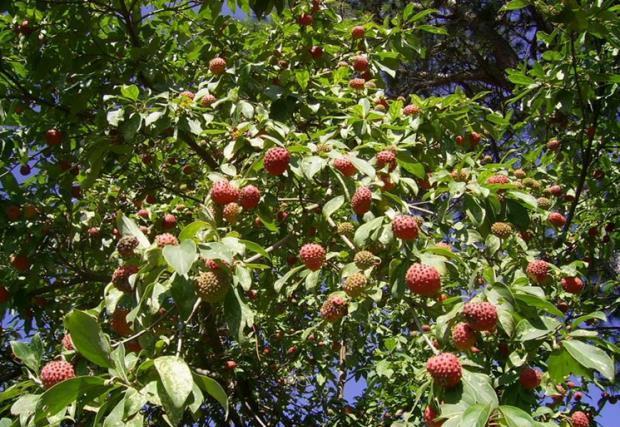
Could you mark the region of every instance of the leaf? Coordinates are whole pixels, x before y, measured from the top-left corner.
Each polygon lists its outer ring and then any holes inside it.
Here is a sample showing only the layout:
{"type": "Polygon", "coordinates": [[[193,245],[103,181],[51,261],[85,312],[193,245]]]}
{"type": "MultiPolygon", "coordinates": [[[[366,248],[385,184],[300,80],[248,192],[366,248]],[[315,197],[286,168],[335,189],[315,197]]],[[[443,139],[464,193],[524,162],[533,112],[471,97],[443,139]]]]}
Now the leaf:
{"type": "Polygon", "coordinates": [[[370,233],[380,227],[383,222],[384,218],[382,215],[360,226],[356,231],[354,237],[354,243],[358,246],[363,247],[370,233]]]}
{"type": "Polygon", "coordinates": [[[39,334],[35,334],[30,343],[14,341],[11,342],[11,348],[14,355],[29,368],[36,373],[39,371],[41,359],[43,351],[43,346],[39,334]]]}
{"type": "Polygon", "coordinates": [[[459,425],[463,427],[483,427],[485,426],[490,415],[492,410],[492,408],[488,405],[478,403],[467,408],[463,414],[459,425]]]}
{"type": "Polygon", "coordinates": [[[121,94],[125,97],[134,101],[138,99],[139,95],[140,92],[138,87],[134,85],[125,85],[121,86],[121,94]]]}
{"type": "Polygon", "coordinates": [[[150,243],[148,239],[140,229],[133,219],[128,218],[124,215],[120,215],[120,228],[123,235],[131,235],[137,238],[141,247],[146,248],[150,246],[150,243]]]}
{"type": "Polygon", "coordinates": [[[527,413],[521,409],[516,407],[505,405],[500,405],[499,410],[503,416],[503,419],[507,427],[529,427],[534,425],[534,419],[527,413]]]}
{"type": "Polygon", "coordinates": [[[515,298],[523,303],[528,306],[535,307],[539,308],[557,316],[563,316],[562,312],[554,305],[550,302],[545,299],[538,296],[517,291],[515,294],[515,298]]]}
{"type": "Polygon", "coordinates": [[[333,198],[326,203],[323,207],[322,212],[325,217],[329,219],[331,215],[335,212],[343,205],[345,200],[344,196],[340,195],[333,198]]]}
{"type": "Polygon", "coordinates": [[[235,270],[234,279],[236,283],[240,284],[244,291],[248,291],[251,287],[252,281],[249,270],[241,265],[236,265],[235,270]]]}
{"type": "Polygon", "coordinates": [[[211,224],[207,222],[203,221],[194,221],[183,228],[178,237],[179,241],[182,241],[188,239],[193,239],[198,232],[208,228],[212,228],[211,224]]]}
{"type": "Polygon", "coordinates": [[[487,405],[492,409],[498,406],[498,401],[497,395],[491,383],[491,378],[487,375],[463,370],[463,393],[470,395],[475,403],[479,403],[487,405]]]}
{"type": "Polygon", "coordinates": [[[575,360],[585,367],[596,370],[611,381],[615,378],[615,367],[613,359],[604,351],[601,349],[592,345],[576,340],[563,340],[563,346],[571,355],[575,360]]]}
{"type": "Polygon", "coordinates": [[[503,6],[504,11],[505,10],[516,10],[524,8],[530,5],[528,0],[512,0],[507,4],[503,6]]]}
{"type": "Polygon", "coordinates": [[[111,389],[111,387],[106,385],[103,378],[95,376],[80,376],[58,383],[46,391],[41,395],[37,409],[35,421],[40,421],[47,417],[58,413],[72,403],[78,400],[78,398],[84,402],[88,402],[95,397],[111,389]]]}
{"type": "Polygon", "coordinates": [[[228,414],[228,398],[224,389],[217,381],[207,376],[200,375],[198,374],[194,374],[194,380],[199,387],[206,392],[216,400],[226,411],[228,414]]]}
{"type": "Polygon", "coordinates": [[[249,102],[242,100],[240,100],[237,105],[237,107],[241,113],[245,118],[250,119],[254,116],[254,108],[249,102]]]}
{"type": "Polygon", "coordinates": [[[114,366],[110,356],[111,350],[110,344],[106,335],[104,335],[96,318],[88,313],[78,310],[72,310],[64,319],[65,326],[71,335],[72,340],[78,352],[84,357],[90,361],[100,366],[109,368],[114,366]]]}
{"type": "Polygon", "coordinates": [[[599,311],[595,311],[597,312],[590,313],[579,317],[573,320],[571,324],[572,327],[575,328],[579,327],[581,324],[587,321],[592,319],[596,319],[600,320],[604,322],[607,321],[607,317],[604,312],[599,311]]]}
{"type": "Polygon", "coordinates": [[[287,281],[295,274],[304,268],[306,268],[302,265],[300,265],[290,270],[283,276],[274,282],[274,289],[276,293],[279,293],[282,288],[287,281]]]}
{"type": "Polygon", "coordinates": [[[224,310],[226,321],[230,330],[233,335],[240,343],[245,342],[245,336],[243,332],[246,326],[252,326],[254,323],[254,313],[241,299],[235,287],[228,292],[224,302],[224,310]]]}
{"type": "Polygon", "coordinates": [[[527,208],[532,209],[537,209],[537,202],[535,197],[529,194],[514,190],[510,190],[506,192],[510,198],[518,202],[527,208]]]}
{"type": "Polygon", "coordinates": [[[176,356],[161,356],[153,361],[155,367],[160,377],[168,398],[175,408],[179,409],[183,407],[192,390],[193,382],[192,374],[188,366],[184,360],[176,356]]]}
{"type": "Polygon", "coordinates": [[[309,157],[305,157],[303,158],[300,166],[304,174],[308,179],[312,179],[325,165],[325,161],[321,157],[315,156],[311,156],[309,157]]]}
{"type": "Polygon", "coordinates": [[[124,116],[124,111],[123,109],[119,109],[117,110],[113,110],[108,112],[106,117],[109,124],[113,127],[118,127],[119,124],[122,120],[124,116]]]}
{"type": "Polygon", "coordinates": [[[179,275],[186,276],[189,272],[193,263],[197,258],[196,245],[193,240],[183,240],[180,245],[171,245],[165,246],[162,252],[164,257],[167,262],[179,275]]]}
{"type": "Polygon", "coordinates": [[[350,156],[350,159],[353,164],[357,170],[366,175],[372,178],[376,177],[375,176],[375,171],[374,167],[371,166],[369,162],[366,161],[354,156],[350,156]]]}
{"type": "Polygon", "coordinates": [[[554,382],[559,383],[565,381],[566,377],[570,375],[585,376],[589,374],[589,371],[581,366],[563,347],[561,349],[553,351],[547,359],[548,372],[550,377],[554,382]]]}

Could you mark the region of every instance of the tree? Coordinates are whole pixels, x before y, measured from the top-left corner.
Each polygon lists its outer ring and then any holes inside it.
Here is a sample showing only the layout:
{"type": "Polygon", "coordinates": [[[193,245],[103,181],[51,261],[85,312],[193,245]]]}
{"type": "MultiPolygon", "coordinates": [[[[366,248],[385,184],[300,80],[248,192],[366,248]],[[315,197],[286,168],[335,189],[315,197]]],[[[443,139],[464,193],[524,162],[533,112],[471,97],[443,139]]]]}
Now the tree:
{"type": "Polygon", "coordinates": [[[389,98],[384,87],[404,62],[426,61],[426,52],[412,49],[430,38],[455,35],[438,12],[411,4],[379,24],[369,16],[342,20],[328,3],[229,2],[268,20],[240,20],[222,14],[221,1],[181,2],[116,0],[79,2],[15,1],[2,16],[0,70],[3,209],[7,225],[1,229],[0,307],[3,311],[1,425],[441,425],[591,425],[613,397],[617,330],[611,321],[616,313],[618,217],[617,88],[618,7],[610,3],[512,1],[495,9],[507,22],[533,12],[555,27],[537,32],[538,53],[527,61],[512,60],[497,73],[511,85],[512,99],[501,108],[491,108],[477,89],[389,98]],[[353,379],[368,385],[354,402],[343,399],[353,379]],[[580,397],[591,385],[607,393],[598,404],[580,397]]]}

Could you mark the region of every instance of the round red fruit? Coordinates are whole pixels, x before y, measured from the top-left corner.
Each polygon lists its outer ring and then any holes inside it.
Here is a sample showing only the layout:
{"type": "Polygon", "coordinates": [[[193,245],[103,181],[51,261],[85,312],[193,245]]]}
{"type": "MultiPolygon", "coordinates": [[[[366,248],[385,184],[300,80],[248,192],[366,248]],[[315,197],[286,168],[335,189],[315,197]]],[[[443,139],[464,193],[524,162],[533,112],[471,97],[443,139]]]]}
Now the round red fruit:
{"type": "Polygon", "coordinates": [[[416,220],[412,216],[404,215],[400,215],[395,217],[392,223],[392,229],[395,236],[403,240],[415,240],[418,236],[419,231],[418,226],[416,220]]]}
{"type": "Polygon", "coordinates": [[[368,70],[369,64],[368,58],[364,55],[358,55],[353,58],[353,67],[355,71],[362,72],[368,70]]]}
{"type": "Polygon", "coordinates": [[[353,39],[359,39],[364,38],[365,34],[365,29],[364,27],[360,25],[361,26],[356,26],[352,28],[351,34],[353,39]]]}
{"type": "Polygon", "coordinates": [[[396,166],[396,154],[391,150],[383,150],[376,155],[377,164],[377,168],[380,169],[384,168],[386,166],[388,167],[388,171],[393,171],[396,166]]]}
{"type": "Polygon", "coordinates": [[[45,135],[46,140],[47,144],[51,146],[60,144],[62,140],[62,133],[59,129],[52,128],[47,131],[45,135]]]}
{"type": "Polygon", "coordinates": [[[261,196],[260,191],[258,188],[252,185],[247,185],[240,190],[239,197],[239,204],[244,208],[242,209],[248,210],[256,208],[260,201],[261,196]]]}
{"type": "Polygon", "coordinates": [[[534,260],[527,265],[526,272],[527,276],[534,282],[538,284],[545,284],[550,278],[550,271],[551,269],[550,264],[543,260],[534,260]]]}
{"type": "Polygon", "coordinates": [[[453,388],[461,382],[462,373],[462,369],[460,361],[457,356],[451,353],[441,353],[441,354],[431,357],[427,362],[426,368],[429,373],[435,382],[446,388],[453,388]]]}
{"type": "Polygon", "coordinates": [[[338,170],[345,176],[350,177],[356,174],[357,170],[351,160],[347,157],[341,157],[334,160],[334,167],[338,170]]]}
{"type": "Polygon", "coordinates": [[[209,69],[212,73],[216,75],[220,75],[224,73],[226,70],[227,65],[226,61],[222,58],[221,57],[217,57],[212,59],[211,59],[209,63],[209,69]]]}
{"type": "Polygon", "coordinates": [[[53,361],[46,364],[42,369],[40,375],[41,381],[45,389],[49,389],[56,384],[75,377],[75,373],[72,365],[64,360],[60,360],[58,361],[53,361]]]}
{"type": "Polygon", "coordinates": [[[371,206],[372,198],[372,193],[368,187],[363,186],[357,189],[351,200],[353,211],[358,215],[362,215],[369,211],[371,206]]]}
{"type": "Polygon", "coordinates": [[[211,190],[211,197],[216,204],[221,205],[227,205],[225,204],[236,202],[239,197],[240,192],[237,187],[226,180],[221,180],[216,182],[213,186],[211,190]]]}
{"type": "Polygon", "coordinates": [[[540,385],[542,377],[542,372],[538,369],[533,368],[529,367],[525,367],[521,369],[519,376],[519,381],[523,388],[527,390],[531,390],[536,388],[540,385]]]}
{"type": "Polygon", "coordinates": [[[566,277],[561,279],[561,284],[563,288],[566,292],[574,294],[578,294],[582,292],[584,285],[583,281],[578,277],[566,277]]]}
{"type": "Polygon", "coordinates": [[[581,411],[575,411],[571,416],[572,426],[575,427],[589,427],[590,423],[589,416],[588,418],[587,414],[581,411]]]}
{"type": "Polygon", "coordinates": [[[567,221],[565,216],[558,212],[551,212],[548,216],[548,220],[554,227],[559,228],[563,227],[566,223],[566,221],[567,221]]]}
{"type": "Polygon", "coordinates": [[[299,253],[299,257],[307,268],[313,271],[319,270],[325,262],[326,258],[326,252],[324,248],[318,244],[310,243],[302,246],[299,253]]]}
{"type": "Polygon", "coordinates": [[[162,225],[164,229],[171,229],[175,227],[177,223],[177,220],[175,215],[171,214],[165,214],[163,219],[162,221],[162,225]]]}
{"type": "Polygon", "coordinates": [[[363,90],[365,87],[365,83],[366,83],[365,79],[361,78],[354,78],[349,81],[349,87],[355,90],[363,90]]]}
{"type": "Polygon", "coordinates": [[[471,349],[476,343],[476,335],[474,330],[466,323],[460,323],[456,324],[452,329],[451,336],[454,344],[456,348],[463,351],[467,351],[471,349]]]}
{"type": "Polygon", "coordinates": [[[464,305],[463,310],[463,314],[468,323],[474,330],[481,331],[493,331],[496,327],[498,319],[498,315],[496,307],[491,302],[469,302],[464,305]]]}
{"type": "Polygon", "coordinates": [[[287,149],[280,147],[273,147],[268,150],[265,154],[264,159],[264,167],[266,171],[270,174],[275,176],[282,175],[288,168],[290,160],[290,155],[287,149]]]}
{"type": "Polygon", "coordinates": [[[311,26],[313,23],[313,16],[309,14],[305,13],[298,18],[298,24],[304,27],[311,26]]]}
{"type": "Polygon", "coordinates": [[[427,297],[435,296],[439,291],[441,287],[441,278],[439,273],[435,267],[424,264],[416,263],[411,265],[406,274],[406,282],[410,290],[415,294],[427,297]]]}

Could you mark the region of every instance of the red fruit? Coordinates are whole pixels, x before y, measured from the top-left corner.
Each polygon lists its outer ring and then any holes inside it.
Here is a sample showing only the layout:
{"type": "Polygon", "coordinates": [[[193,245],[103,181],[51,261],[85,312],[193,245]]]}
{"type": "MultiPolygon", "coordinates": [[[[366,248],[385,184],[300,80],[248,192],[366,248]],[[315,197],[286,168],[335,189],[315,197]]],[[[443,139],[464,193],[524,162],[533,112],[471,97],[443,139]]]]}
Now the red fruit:
{"type": "Polygon", "coordinates": [[[20,174],[23,176],[29,175],[31,172],[31,167],[27,164],[22,164],[20,168],[20,174]]]}
{"type": "Polygon", "coordinates": [[[556,151],[560,149],[560,141],[556,139],[552,139],[548,141],[546,145],[548,149],[552,151],[556,151]]]}
{"type": "Polygon", "coordinates": [[[436,382],[440,385],[446,388],[451,388],[457,385],[461,382],[462,372],[461,364],[457,356],[451,353],[442,353],[432,357],[427,362],[426,369],[434,380],[436,382]]]}
{"type": "Polygon", "coordinates": [[[351,34],[353,39],[360,39],[364,37],[365,35],[365,28],[362,26],[356,26],[352,28],[351,34]]]}
{"type": "Polygon", "coordinates": [[[206,94],[201,100],[201,106],[203,107],[207,107],[213,104],[217,99],[214,95],[210,94],[206,94]]]}
{"type": "Polygon", "coordinates": [[[356,168],[352,162],[348,157],[341,157],[334,160],[334,167],[338,170],[345,176],[349,177],[354,175],[358,172],[356,168]]]}
{"type": "Polygon", "coordinates": [[[287,149],[280,147],[273,147],[268,150],[265,154],[264,159],[264,167],[266,171],[270,174],[275,176],[282,175],[288,168],[290,160],[290,155],[287,149]]]}
{"type": "Polygon", "coordinates": [[[573,398],[574,396],[575,401],[579,402],[580,401],[583,399],[583,393],[578,391],[576,393],[575,391],[573,398]]]}
{"type": "Polygon", "coordinates": [[[545,261],[541,260],[534,260],[527,265],[526,272],[527,276],[533,281],[538,284],[543,284],[547,282],[550,278],[550,264],[545,261]]]}
{"type": "Polygon", "coordinates": [[[319,46],[312,46],[309,50],[310,55],[315,59],[319,59],[322,57],[323,53],[323,49],[319,46]]]}
{"type": "Polygon", "coordinates": [[[475,132],[471,132],[469,136],[469,138],[470,142],[474,145],[477,145],[480,141],[481,139],[481,135],[479,133],[475,132]]]}
{"type": "Polygon", "coordinates": [[[392,229],[395,236],[403,240],[415,240],[418,236],[418,227],[417,223],[413,217],[406,215],[400,215],[395,217],[392,223],[392,229]]]}
{"type": "Polygon", "coordinates": [[[239,204],[246,210],[254,209],[260,201],[261,196],[260,192],[258,188],[252,185],[248,185],[243,187],[239,193],[239,204]]]}
{"type": "Polygon", "coordinates": [[[299,257],[304,264],[307,268],[313,271],[319,270],[325,262],[326,258],[326,251],[322,246],[318,244],[310,243],[302,246],[299,253],[299,257]]]}
{"type": "Polygon", "coordinates": [[[521,369],[519,377],[519,381],[523,388],[529,390],[539,387],[542,377],[542,372],[538,369],[533,368],[529,367],[525,367],[521,369]]]}
{"type": "Polygon", "coordinates": [[[349,85],[351,89],[358,90],[363,90],[365,87],[365,83],[366,83],[365,79],[361,78],[354,78],[349,81],[349,85]]]}
{"type": "Polygon", "coordinates": [[[353,210],[357,215],[362,215],[370,210],[372,199],[372,193],[368,187],[362,186],[356,190],[352,198],[351,202],[353,210]]]}
{"type": "Polygon", "coordinates": [[[127,321],[126,317],[129,312],[128,310],[122,307],[117,307],[115,311],[112,314],[110,320],[110,326],[112,330],[120,336],[125,337],[130,336],[132,332],[130,325],[127,321]]]}
{"type": "Polygon", "coordinates": [[[575,294],[579,294],[583,290],[584,284],[582,280],[578,277],[566,277],[561,279],[561,284],[565,291],[571,293],[575,294]]]}
{"type": "Polygon", "coordinates": [[[225,368],[229,370],[233,370],[237,368],[237,364],[236,361],[232,360],[227,360],[225,364],[225,368]]]}
{"type": "Polygon", "coordinates": [[[492,331],[496,328],[498,317],[497,309],[491,302],[467,302],[463,308],[463,314],[467,322],[474,330],[481,331],[492,331]]]}
{"type": "Polygon", "coordinates": [[[193,173],[193,169],[191,165],[184,165],[182,169],[182,172],[186,175],[191,175],[193,173]]]}
{"type": "Polygon", "coordinates": [[[290,266],[292,266],[296,264],[297,260],[297,256],[293,255],[289,255],[287,258],[287,264],[290,266]]]}
{"type": "Polygon", "coordinates": [[[309,14],[305,13],[298,18],[298,24],[304,27],[311,26],[313,23],[313,16],[309,14]]]}
{"type": "Polygon", "coordinates": [[[65,334],[62,339],[62,344],[65,349],[69,351],[73,351],[75,348],[70,334],[65,334]]]}
{"type": "Polygon", "coordinates": [[[561,186],[556,184],[549,187],[547,190],[549,193],[557,197],[561,196],[562,194],[562,190],[561,186]]]}
{"type": "Polygon", "coordinates": [[[563,313],[564,313],[568,312],[569,308],[570,308],[567,302],[561,300],[557,302],[556,307],[563,313]]]}
{"type": "Polygon", "coordinates": [[[548,220],[551,224],[557,228],[561,228],[565,225],[567,220],[566,219],[563,215],[558,212],[551,212],[548,216],[548,220]]]}
{"type": "Polygon", "coordinates": [[[209,63],[209,69],[212,73],[216,75],[220,75],[224,73],[226,69],[227,64],[225,60],[224,59],[220,57],[216,57],[216,58],[211,59],[209,63]]]}
{"type": "Polygon", "coordinates": [[[0,286],[0,304],[4,303],[8,301],[10,297],[10,294],[8,290],[4,286],[0,286]]]}
{"type": "Polygon", "coordinates": [[[580,411],[575,411],[571,416],[572,426],[575,427],[589,427],[590,423],[589,417],[584,412],[580,411]]]}
{"type": "Polygon", "coordinates": [[[462,145],[464,142],[464,137],[462,135],[458,135],[455,137],[455,141],[457,145],[462,145]]]}
{"type": "Polygon", "coordinates": [[[456,348],[463,351],[467,351],[471,349],[476,343],[476,335],[474,331],[471,326],[466,323],[458,323],[453,327],[451,336],[454,344],[456,348]]]}
{"type": "Polygon", "coordinates": [[[45,137],[47,144],[51,146],[54,145],[58,145],[61,143],[62,139],[62,132],[57,129],[53,128],[54,129],[50,129],[46,132],[45,137]]]}
{"type": "Polygon", "coordinates": [[[436,295],[439,291],[441,287],[441,279],[439,273],[435,267],[418,263],[414,263],[408,270],[405,277],[407,285],[412,292],[421,296],[430,297],[436,295]]]}
{"type": "Polygon", "coordinates": [[[348,312],[348,304],[345,298],[339,295],[331,294],[326,300],[323,304],[320,311],[321,316],[325,319],[330,322],[335,322],[345,316],[348,312]]]}
{"type": "Polygon", "coordinates": [[[419,114],[420,110],[420,108],[415,105],[411,104],[409,104],[403,108],[403,114],[406,116],[416,115],[419,114]]]}
{"type": "Polygon", "coordinates": [[[165,214],[162,221],[162,227],[165,229],[170,229],[175,227],[177,223],[177,220],[174,214],[165,214]]]}
{"type": "Polygon", "coordinates": [[[435,420],[439,415],[437,411],[431,406],[427,406],[424,411],[424,420],[426,424],[427,427],[440,427],[442,426],[444,422],[442,421],[435,421],[435,420]]]}
{"type": "Polygon", "coordinates": [[[388,168],[388,171],[393,171],[396,166],[396,154],[391,150],[383,150],[376,155],[377,164],[377,168],[380,169],[384,168],[387,164],[388,168]]]}
{"type": "Polygon", "coordinates": [[[174,246],[179,244],[178,239],[173,235],[169,233],[162,233],[164,234],[160,234],[155,237],[155,241],[158,247],[161,248],[170,245],[174,246]]]}
{"type": "Polygon", "coordinates": [[[127,352],[139,353],[142,349],[141,345],[137,339],[133,339],[125,343],[125,348],[127,352]]]}
{"type": "Polygon", "coordinates": [[[20,254],[16,255],[11,255],[10,260],[10,261],[12,265],[16,270],[20,272],[24,272],[28,270],[30,267],[30,263],[28,259],[25,255],[21,255],[20,254]]]}
{"type": "Polygon", "coordinates": [[[186,91],[181,92],[179,96],[182,97],[187,98],[191,100],[192,100],[195,98],[195,94],[193,92],[189,91],[186,90],[186,91]]]}
{"type": "Polygon", "coordinates": [[[58,361],[52,361],[46,364],[42,369],[40,374],[40,378],[44,388],[48,389],[58,383],[75,377],[75,373],[72,365],[64,360],[60,360],[58,361]]]}
{"type": "Polygon", "coordinates": [[[139,267],[134,265],[125,265],[117,268],[113,273],[111,281],[116,288],[124,292],[128,293],[132,291],[132,288],[129,282],[129,277],[139,271],[139,267]]]}
{"type": "Polygon", "coordinates": [[[211,196],[213,200],[216,204],[223,205],[230,203],[236,202],[239,197],[239,189],[228,181],[226,180],[221,180],[216,182],[213,186],[211,190],[211,196]]]}
{"type": "Polygon", "coordinates": [[[29,20],[24,20],[16,26],[16,31],[19,33],[25,36],[26,36],[30,35],[33,31],[33,30],[30,24],[29,20]]]}
{"type": "Polygon", "coordinates": [[[241,207],[236,202],[226,204],[222,210],[222,216],[226,222],[232,225],[236,224],[238,217],[241,212],[241,207]]]}
{"type": "Polygon", "coordinates": [[[510,183],[510,180],[508,176],[499,174],[498,174],[490,176],[487,180],[487,184],[506,184],[510,183]]]}
{"type": "Polygon", "coordinates": [[[138,216],[145,219],[148,219],[150,215],[149,211],[146,209],[140,209],[137,213],[138,216]]]}
{"type": "Polygon", "coordinates": [[[88,232],[89,236],[95,238],[100,236],[100,229],[97,227],[90,227],[87,232],[88,232]]]}
{"type": "Polygon", "coordinates": [[[368,70],[369,64],[368,58],[364,55],[359,55],[354,57],[353,58],[353,67],[355,71],[362,72],[368,70]]]}
{"type": "Polygon", "coordinates": [[[5,208],[5,213],[9,221],[16,221],[20,219],[22,215],[22,212],[20,207],[16,205],[10,205],[5,208]]]}

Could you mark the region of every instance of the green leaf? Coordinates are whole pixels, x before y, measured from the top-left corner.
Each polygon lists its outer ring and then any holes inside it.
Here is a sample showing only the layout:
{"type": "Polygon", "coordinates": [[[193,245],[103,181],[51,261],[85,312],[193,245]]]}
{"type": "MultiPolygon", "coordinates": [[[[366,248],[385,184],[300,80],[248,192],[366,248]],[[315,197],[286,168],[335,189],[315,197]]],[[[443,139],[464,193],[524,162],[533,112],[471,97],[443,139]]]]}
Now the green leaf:
{"type": "Polygon", "coordinates": [[[344,203],[344,200],[345,202],[344,196],[340,195],[333,198],[326,203],[323,207],[322,211],[323,215],[327,218],[330,218],[332,214],[338,210],[344,203]]]}
{"type": "Polygon", "coordinates": [[[165,246],[162,252],[165,259],[170,266],[180,275],[187,276],[193,264],[197,257],[196,245],[193,240],[183,240],[180,245],[171,245],[165,246]]]}
{"type": "Polygon", "coordinates": [[[354,237],[354,243],[358,246],[363,247],[371,232],[379,228],[382,224],[384,220],[383,216],[379,217],[375,218],[368,222],[360,226],[356,231],[354,237]]]}
{"type": "Polygon", "coordinates": [[[557,307],[550,302],[545,299],[538,296],[527,293],[516,291],[515,294],[515,298],[523,303],[527,306],[536,307],[548,312],[549,313],[558,316],[562,316],[563,314],[557,307]]]}
{"type": "Polygon", "coordinates": [[[203,230],[212,228],[211,224],[207,222],[203,221],[194,221],[183,228],[180,233],[178,237],[179,241],[182,241],[188,239],[193,239],[198,232],[203,230]]]}
{"type": "Polygon", "coordinates": [[[375,176],[375,170],[370,163],[364,160],[354,156],[350,156],[350,159],[353,164],[357,170],[366,175],[372,178],[376,177],[375,176]]]}
{"type": "Polygon", "coordinates": [[[154,360],[154,365],[160,377],[162,383],[166,392],[167,396],[174,407],[179,409],[183,407],[188,397],[192,391],[193,383],[192,373],[184,360],[175,356],[162,356],[154,360]]]}
{"type": "Polygon", "coordinates": [[[248,102],[242,100],[238,102],[237,107],[241,113],[245,118],[250,119],[254,116],[254,107],[248,102]]]}
{"type": "Polygon", "coordinates": [[[571,324],[572,327],[575,328],[579,327],[581,324],[589,320],[593,319],[597,319],[603,321],[607,321],[607,317],[604,312],[599,311],[595,311],[597,312],[590,313],[579,317],[573,320],[571,324]]]}
{"type": "Polygon", "coordinates": [[[111,386],[107,386],[103,378],[95,376],[80,376],[58,383],[43,393],[40,398],[37,408],[35,421],[41,421],[46,417],[54,415],[71,404],[79,399],[85,403],[90,402],[95,397],[111,389],[111,386]]]}
{"type": "Polygon", "coordinates": [[[491,413],[492,409],[489,405],[478,403],[467,408],[463,414],[459,425],[463,427],[484,427],[491,413]]]}
{"type": "Polygon", "coordinates": [[[240,343],[245,342],[246,339],[244,333],[245,326],[250,327],[254,324],[254,312],[242,301],[236,288],[232,288],[228,293],[224,301],[224,309],[225,317],[229,330],[240,343]]]}
{"type": "Polygon", "coordinates": [[[70,332],[72,340],[78,352],[88,360],[100,366],[109,368],[114,366],[110,356],[111,350],[110,344],[106,335],[104,335],[96,318],[88,313],[78,310],[72,310],[64,319],[66,329],[70,332]]]}
{"type": "Polygon", "coordinates": [[[35,334],[30,343],[14,341],[11,342],[11,347],[13,354],[35,373],[39,373],[40,364],[43,351],[43,345],[41,340],[39,334],[35,334]]]}
{"type": "Polygon", "coordinates": [[[570,353],[572,357],[584,367],[596,370],[609,380],[613,380],[615,376],[615,367],[613,359],[604,351],[601,349],[592,345],[576,340],[564,340],[562,344],[565,349],[570,353]]]}
{"type": "Polygon", "coordinates": [[[125,85],[121,86],[121,94],[125,97],[134,101],[138,99],[139,95],[140,92],[138,87],[134,85],[125,85]]]}
{"type": "Polygon", "coordinates": [[[480,403],[488,406],[492,409],[498,406],[498,402],[497,395],[491,383],[491,380],[489,376],[484,374],[476,373],[465,370],[463,372],[463,394],[469,395],[475,403],[480,403]]]}
{"type": "Polygon", "coordinates": [[[282,288],[287,281],[295,274],[304,268],[303,264],[292,269],[288,270],[286,274],[274,282],[274,289],[276,293],[279,293],[282,288]]]}
{"type": "Polygon", "coordinates": [[[561,349],[553,351],[548,358],[547,363],[549,376],[554,382],[559,383],[564,381],[569,375],[584,376],[589,375],[589,371],[581,366],[563,347],[561,349]]]}
{"type": "Polygon", "coordinates": [[[534,425],[534,419],[527,413],[521,409],[513,406],[502,405],[498,408],[502,415],[507,427],[530,427],[534,425]]]}
{"type": "Polygon", "coordinates": [[[226,411],[228,414],[228,398],[224,389],[217,381],[207,376],[200,375],[198,374],[194,374],[194,380],[199,387],[206,392],[216,400],[226,411]]]}
{"type": "Polygon", "coordinates": [[[236,283],[240,284],[244,291],[248,291],[251,287],[252,281],[249,270],[241,265],[236,265],[235,270],[234,279],[236,283]]]}
{"type": "Polygon", "coordinates": [[[516,10],[524,8],[530,5],[528,0],[513,0],[511,1],[505,5],[503,7],[504,10],[516,10]]]}

